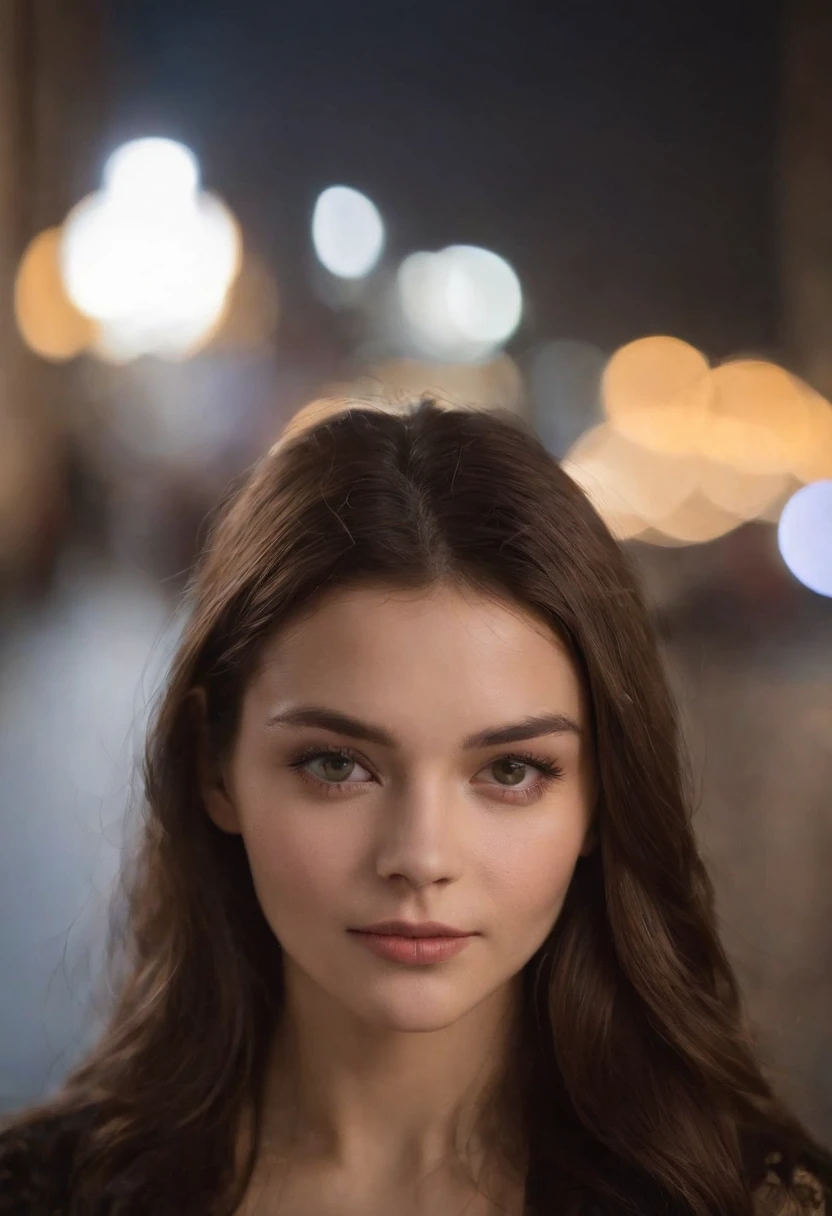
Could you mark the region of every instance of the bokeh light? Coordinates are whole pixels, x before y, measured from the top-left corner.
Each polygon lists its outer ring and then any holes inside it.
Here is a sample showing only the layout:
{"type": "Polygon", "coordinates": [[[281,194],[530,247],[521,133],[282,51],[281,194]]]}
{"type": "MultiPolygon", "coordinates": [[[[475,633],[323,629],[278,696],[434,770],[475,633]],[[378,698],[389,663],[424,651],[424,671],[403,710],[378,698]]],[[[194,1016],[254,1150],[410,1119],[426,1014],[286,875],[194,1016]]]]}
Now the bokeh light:
{"type": "Polygon", "coordinates": [[[704,543],[726,534],[753,516],[759,504],[768,505],[775,495],[784,493],[784,482],[765,478],[761,485],[749,477],[735,476],[731,468],[717,466],[696,455],[676,456],[660,453],[628,439],[607,421],[590,429],[572,446],[562,463],[565,471],[582,487],[614,535],[620,540],[636,538],[648,543],[667,544],[704,543]]]}
{"type": "Polygon", "coordinates": [[[522,309],[522,295],[519,280],[510,265],[500,256],[490,251],[472,246],[460,245],[451,247],[444,253],[450,265],[447,303],[452,323],[464,338],[496,345],[504,343],[514,333],[520,321],[522,309]]]}
{"type": "Polygon", "coordinates": [[[669,541],[675,544],[701,544],[723,537],[745,522],[735,514],[712,502],[697,488],[681,503],[666,515],[659,519],[650,531],[640,538],[651,543],[665,544],[669,541]]]}
{"type": "Polygon", "coordinates": [[[563,469],[584,491],[613,534],[621,541],[643,532],[647,525],[641,515],[634,510],[626,491],[626,476],[624,487],[618,468],[618,459],[622,445],[629,446],[626,441],[606,424],[600,424],[584,434],[571,449],[562,463],[563,469]]]}
{"type": "Polygon", "coordinates": [[[783,507],[778,527],[778,543],[784,562],[793,575],[808,588],[821,595],[832,597],[832,479],[815,482],[800,488],[783,507]]]}
{"type": "Polygon", "coordinates": [[[806,449],[795,462],[792,471],[799,480],[807,484],[813,482],[832,478],[832,405],[819,393],[804,385],[811,418],[811,432],[806,449]]]}
{"type": "Polygon", "coordinates": [[[115,207],[107,196],[99,193],[81,202],[65,221],[62,251],[62,268],[70,297],[85,314],[107,323],[133,320],[162,328],[205,311],[212,312],[223,298],[236,268],[239,238],[237,228],[226,209],[216,200],[201,197],[188,214],[148,215],[145,211],[115,207]]]}
{"type": "Polygon", "coordinates": [[[703,458],[699,460],[698,487],[701,494],[713,505],[740,519],[749,520],[765,516],[778,502],[782,507],[793,487],[792,479],[786,473],[758,474],[746,472],[722,461],[703,458]]]}
{"type": "Polygon", "coordinates": [[[51,227],[35,237],[24,252],[15,281],[14,297],[15,313],[19,331],[30,349],[45,359],[56,361],[71,359],[83,351],[95,337],[96,325],[80,312],[68,297],[60,274],[59,259],[60,229],[51,227]]]}
{"type": "Polygon", "coordinates": [[[477,360],[496,352],[516,331],[522,316],[523,303],[520,282],[510,264],[494,252],[474,246],[455,245],[434,253],[420,252],[410,255],[400,265],[397,276],[397,287],[400,307],[410,339],[424,353],[435,358],[464,362],[477,360]]]}
{"type": "Polygon", "coordinates": [[[236,221],[221,199],[209,193],[195,194],[198,177],[195,159],[185,148],[164,140],[139,140],[118,150],[108,162],[105,188],[81,201],[65,219],[60,247],[60,268],[69,298],[81,312],[100,323],[100,333],[92,349],[103,357],[123,361],[148,353],[179,359],[193,354],[213,333],[241,264],[242,238],[236,221]]]}
{"type": "Polygon", "coordinates": [[[624,345],[608,360],[601,379],[601,399],[612,431],[635,447],[617,445],[608,430],[588,430],[567,455],[582,477],[589,475],[610,526],[616,532],[621,512],[634,512],[645,525],[639,539],[655,543],[700,543],[722,535],[748,520],[778,521],[782,508],[800,483],[832,477],[832,406],[800,378],[764,359],[738,357],[712,368],[703,354],[685,342],[669,336],[651,336],[624,345]],[[664,515],[659,508],[666,477],[681,474],[686,493],[664,515]],[[603,436],[603,460],[597,452],[603,436]]]}
{"type": "Polygon", "coordinates": [[[106,194],[114,201],[128,208],[137,209],[158,207],[167,211],[178,202],[186,206],[195,202],[200,178],[198,162],[192,151],[177,141],[156,137],[147,137],[128,142],[115,150],[105,164],[103,172],[103,187],[106,194]]]}
{"type": "Polygon", "coordinates": [[[808,454],[814,445],[814,422],[817,406],[812,389],[774,363],[755,359],[739,359],[727,362],[711,370],[708,375],[708,425],[701,432],[700,449],[704,454],[750,473],[766,474],[791,472],[808,454]]]}
{"type": "Polygon", "coordinates": [[[685,457],[666,458],[626,438],[607,423],[602,423],[582,436],[567,455],[563,465],[577,480],[589,472],[605,488],[596,490],[615,501],[618,510],[639,517],[647,523],[656,524],[680,505],[696,489],[698,468],[695,458],[685,457]]]}
{"type": "Polygon", "coordinates": [[[709,364],[704,355],[691,345],[677,338],[662,335],[645,337],[627,344],[614,353],[604,370],[601,383],[602,400],[607,417],[624,436],[648,448],[673,455],[687,455],[701,451],[701,436],[708,419],[709,403],[705,387],[709,364]]]}
{"type": "Polygon", "coordinates": [[[335,276],[347,279],[357,279],[366,276],[376,266],[383,250],[385,238],[384,225],[378,209],[366,195],[348,186],[338,185],[324,190],[318,198],[313,210],[312,223],[312,239],[316,254],[323,266],[335,276]]]}

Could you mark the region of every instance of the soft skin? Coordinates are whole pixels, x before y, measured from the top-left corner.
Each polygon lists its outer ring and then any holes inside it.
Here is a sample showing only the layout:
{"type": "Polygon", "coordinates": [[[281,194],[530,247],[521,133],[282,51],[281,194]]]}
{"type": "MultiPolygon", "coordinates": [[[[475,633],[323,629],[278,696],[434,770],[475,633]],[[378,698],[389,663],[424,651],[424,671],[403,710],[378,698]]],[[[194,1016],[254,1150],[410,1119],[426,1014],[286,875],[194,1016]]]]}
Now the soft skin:
{"type": "Polygon", "coordinates": [[[585,693],[567,650],[546,622],[516,604],[441,585],[419,593],[369,587],[333,592],[267,643],[245,692],[235,744],[223,763],[205,755],[201,788],[207,812],[223,831],[242,834],[262,911],[283,948],[287,999],[284,1019],[275,1037],[265,1144],[277,1157],[287,1149],[280,1112],[290,1076],[299,1120],[292,1124],[292,1154],[318,1172],[362,1181],[366,1198],[398,1185],[405,1191],[420,1172],[437,1168],[456,1144],[454,1129],[505,1051],[508,1017],[518,1000],[520,971],[546,938],[558,917],[578,859],[594,848],[594,784],[585,693]],[[440,921],[476,934],[464,951],[441,963],[410,967],[377,957],[349,930],[389,918],[440,921]],[[279,714],[302,705],[324,706],[385,729],[396,741],[392,747],[319,727],[280,725],[279,714]],[[558,713],[578,727],[497,746],[464,749],[467,736],[546,712],[558,713]],[[351,750],[350,758],[324,757],[305,763],[307,779],[290,765],[304,747],[351,750]],[[532,765],[506,759],[517,752],[531,752],[562,770],[552,781],[532,765]]]}

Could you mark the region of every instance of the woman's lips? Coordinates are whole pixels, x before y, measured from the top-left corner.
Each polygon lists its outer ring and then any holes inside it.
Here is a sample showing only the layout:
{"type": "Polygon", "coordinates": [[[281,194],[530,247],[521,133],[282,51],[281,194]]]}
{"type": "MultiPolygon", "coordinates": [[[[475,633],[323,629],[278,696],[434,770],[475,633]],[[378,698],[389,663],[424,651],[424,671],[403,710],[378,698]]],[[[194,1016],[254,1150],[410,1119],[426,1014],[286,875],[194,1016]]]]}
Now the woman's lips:
{"type": "Polygon", "coordinates": [[[405,937],[400,935],[375,933],[352,930],[358,940],[380,956],[392,961],[413,965],[425,965],[443,961],[456,955],[468,945],[476,934],[453,937],[405,937]]]}

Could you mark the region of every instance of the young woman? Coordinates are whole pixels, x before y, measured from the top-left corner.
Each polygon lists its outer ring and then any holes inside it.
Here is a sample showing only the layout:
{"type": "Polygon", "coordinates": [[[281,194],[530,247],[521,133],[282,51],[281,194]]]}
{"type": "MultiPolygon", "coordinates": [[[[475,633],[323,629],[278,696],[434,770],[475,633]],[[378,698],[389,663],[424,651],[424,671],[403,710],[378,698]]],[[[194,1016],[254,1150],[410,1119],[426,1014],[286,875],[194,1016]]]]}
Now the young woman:
{"type": "Polygon", "coordinates": [[[190,614],[147,744],[145,817],[119,909],[127,950],[111,939],[118,987],[109,1025],[94,1049],[51,1099],[13,1117],[0,1139],[0,1213],[108,1216],[427,1216],[737,1215],[821,1212],[832,1181],[832,1158],[772,1091],[758,1064],[735,978],[717,935],[712,885],[696,847],[676,720],[640,589],[627,559],[578,488],[520,421],[496,411],[445,410],[426,399],[406,411],[338,403],[291,426],[218,519],[189,590],[190,614]]]}

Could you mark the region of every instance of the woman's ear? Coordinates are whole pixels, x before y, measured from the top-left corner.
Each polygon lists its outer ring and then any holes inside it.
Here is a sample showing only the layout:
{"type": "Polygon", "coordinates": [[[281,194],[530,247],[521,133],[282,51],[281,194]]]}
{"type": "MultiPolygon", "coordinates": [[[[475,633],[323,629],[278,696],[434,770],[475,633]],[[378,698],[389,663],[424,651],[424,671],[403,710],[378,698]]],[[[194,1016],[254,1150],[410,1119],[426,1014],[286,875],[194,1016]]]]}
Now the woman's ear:
{"type": "Polygon", "coordinates": [[[223,831],[232,834],[240,834],[241,829],[237,812],[232,799],[228,792],[225,776],[218,758],[212,753],[207,722],[207,699],[204,688],[200,686],[192,690],[189,695],[197,739],[197,776],[199,791],[207,814],[214,824],[223,831]]]}

